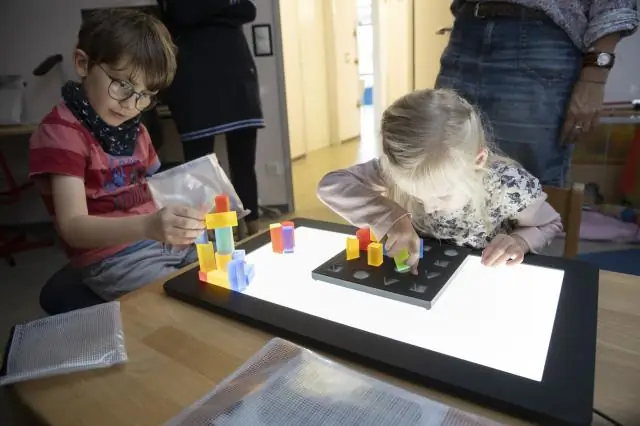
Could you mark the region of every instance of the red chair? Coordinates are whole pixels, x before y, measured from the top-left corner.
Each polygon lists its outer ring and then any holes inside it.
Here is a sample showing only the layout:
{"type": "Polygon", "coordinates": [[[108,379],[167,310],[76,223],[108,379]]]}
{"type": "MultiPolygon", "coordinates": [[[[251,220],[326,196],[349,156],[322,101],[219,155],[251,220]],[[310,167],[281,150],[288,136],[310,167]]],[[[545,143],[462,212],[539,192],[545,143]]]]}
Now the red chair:
{"type": "Polygon", "coordinates": [[[22,184],[17,184],[15,178],[14,178],[3,154],[0,151],[0,171],[3,175],[3,179],[6,183],[8,187],[8,190],[0,191],[0,204],[8,204],[17,202],[22,191],[33,185],[33,181],[28,181],[22,184]]]}
{"type": "MultiPolygon", "coordinates": [[[[0,258],[4,258],[8,262],[10,266],[15,266],[16,262],[13,255],[22,252],[45,247],[52,246],[55,242],[51,239],[29,241],[25,232],[10,233],[0,227],[0,258]]],[[[0,205],[5,205],[14,204],[18,202],[24,190],[32,186],[33,182],[29,180],[22,184],[18,184],[11,171],[4,155],[0,151],[0,173],[2,173],[2,178],[8,189],[0,191],[0,205]]]]}

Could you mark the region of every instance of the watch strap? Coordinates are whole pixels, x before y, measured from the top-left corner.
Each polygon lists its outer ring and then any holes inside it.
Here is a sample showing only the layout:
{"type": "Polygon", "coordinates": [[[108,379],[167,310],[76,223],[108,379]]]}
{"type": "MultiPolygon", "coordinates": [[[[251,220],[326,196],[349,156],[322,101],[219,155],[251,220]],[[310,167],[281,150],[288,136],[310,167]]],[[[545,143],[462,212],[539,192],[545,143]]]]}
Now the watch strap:
{"type": "Polygon", "coordinates": [[[615,60],[615,56],[613,53],[609,53],[594,51],[590,51],[585,53],[583,57],[583,67],[594,67],[606,69],[610,69],[613,67],[615,60]],[[599,59],[601,55],[606,55],[608,58],[608,62],[605,64],[600,63],[598,59],[599,59]]]}

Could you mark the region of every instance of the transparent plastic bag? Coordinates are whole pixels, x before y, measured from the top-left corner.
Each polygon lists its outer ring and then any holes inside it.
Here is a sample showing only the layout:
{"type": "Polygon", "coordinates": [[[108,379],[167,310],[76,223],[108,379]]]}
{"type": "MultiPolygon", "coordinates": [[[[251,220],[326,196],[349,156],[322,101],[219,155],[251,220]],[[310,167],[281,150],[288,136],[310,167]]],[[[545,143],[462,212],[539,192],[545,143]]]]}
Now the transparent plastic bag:
{"type": "Polygon", "coordinates": [[[17,125],[22,123],[25,107],[25,91],[26,81],[22,76],[16,75],[0,75],[0,125],[17,125]]]}
{"type": "Polygon", "coordinates": [[[168,422],[164,426],[234,426],[238,425],[265,426],[379,426],[383,425],[406,426],[499,426],[495,422],[444,405],[354,371],[285,340],[274,338],[237,371],[217,386],[212,392],[168,422]]]}
{"type": "Polygon", "coordinates": [[[4,354],[5,358],[0,373],[0,386],[19,382],[75,372],[108,367],[126,362],[128,358],[125,349],[119,302],[115,301],[61,314],[42,318],[25,324],[17,325],[13,328],[4,354]]]}
{"type": "Polygon", "coordinates": [[[219,162],[215,154],[210,154],[152,176],[147,181],[155,203],[158,208],[170,205],[187,205],[198,210],[209,212],[213,209],[215,196],[224,194],[229,197],[231,210],[236,211],[239,220],[251,212],[245,209],[235,190],[219,162]]]}

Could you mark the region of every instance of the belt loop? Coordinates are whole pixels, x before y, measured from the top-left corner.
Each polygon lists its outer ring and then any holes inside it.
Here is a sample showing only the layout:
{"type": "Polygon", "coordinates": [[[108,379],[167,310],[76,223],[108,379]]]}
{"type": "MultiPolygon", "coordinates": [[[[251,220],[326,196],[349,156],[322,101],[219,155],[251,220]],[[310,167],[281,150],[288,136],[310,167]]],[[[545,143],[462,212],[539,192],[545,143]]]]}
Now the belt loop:
{"type": "Polygon", "coordinates": [[[484,15],[480,15],[480,5],[481,5],[480,1],[479,1],[475,3],[474,12],[474,17],[481,19],[484,19],[485,17],[484,15]]]}

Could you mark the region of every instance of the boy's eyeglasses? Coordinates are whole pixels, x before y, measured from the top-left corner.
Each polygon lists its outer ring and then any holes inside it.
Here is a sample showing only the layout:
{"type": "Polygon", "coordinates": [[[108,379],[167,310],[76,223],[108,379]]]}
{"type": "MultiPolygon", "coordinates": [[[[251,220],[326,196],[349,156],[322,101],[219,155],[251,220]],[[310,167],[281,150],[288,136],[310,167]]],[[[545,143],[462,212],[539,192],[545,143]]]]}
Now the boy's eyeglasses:
{"type": "Polygon", "coordinates": [[[99,67],[111,81],[108,88],[109,97],[119,102],[123,102],[135,96],[135,107],[138,111],[142,112],[152,109],[157,103],[157,96],[153,94],[148,94],[137,92],[132,84],[128,82],[114,78],[100,65],[97,66],[99,67]]]}

